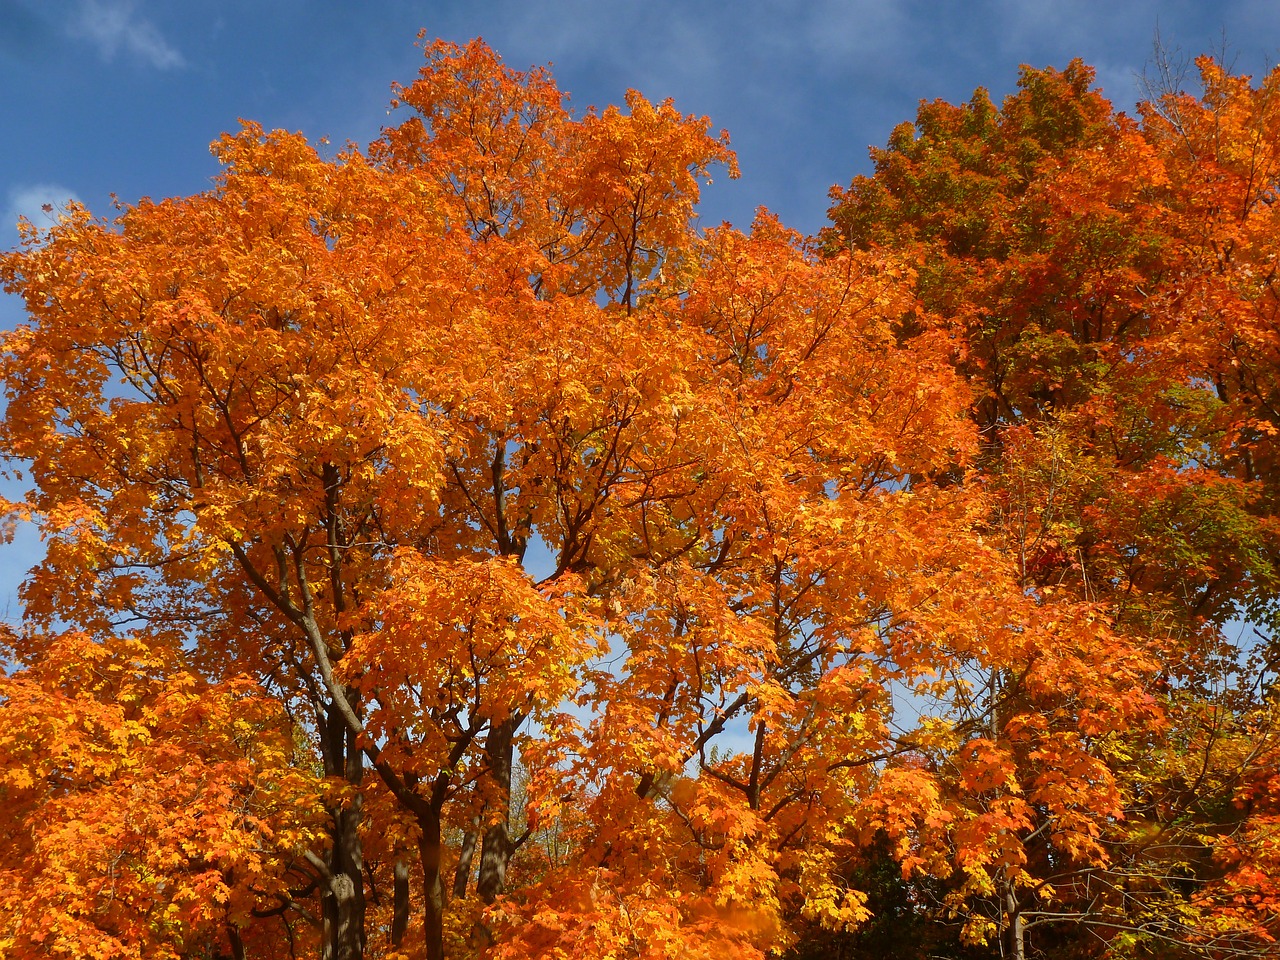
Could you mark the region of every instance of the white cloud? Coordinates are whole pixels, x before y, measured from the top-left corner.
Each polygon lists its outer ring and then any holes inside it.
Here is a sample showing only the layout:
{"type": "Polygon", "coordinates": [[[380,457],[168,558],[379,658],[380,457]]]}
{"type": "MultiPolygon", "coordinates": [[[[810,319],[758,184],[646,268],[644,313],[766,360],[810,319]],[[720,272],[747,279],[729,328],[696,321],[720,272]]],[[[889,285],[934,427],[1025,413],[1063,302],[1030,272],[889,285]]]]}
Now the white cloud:
{"type": "Polygon", "coordinates": [[[16,223],[20,217],[24,217],[39,228],[48,228],[57,222],[57,218],[69,202],[81,202],[74,192],[67,187],[51,183],[20,185],[9,190],[3,210],[3,220],[0,224],[0,245],[9,246],[8,241],[17,239],[16,223]]]}
{"type": "Polygon", "coordinates": [[[181,68],[186,63],[180,52],[166,41],[157,28],[148,20],[136,14],[134,0],[80,0],[68,29],[70,35],[94,44],[103,60],[110,63],[120,52],[159,69],[181,68]]]}

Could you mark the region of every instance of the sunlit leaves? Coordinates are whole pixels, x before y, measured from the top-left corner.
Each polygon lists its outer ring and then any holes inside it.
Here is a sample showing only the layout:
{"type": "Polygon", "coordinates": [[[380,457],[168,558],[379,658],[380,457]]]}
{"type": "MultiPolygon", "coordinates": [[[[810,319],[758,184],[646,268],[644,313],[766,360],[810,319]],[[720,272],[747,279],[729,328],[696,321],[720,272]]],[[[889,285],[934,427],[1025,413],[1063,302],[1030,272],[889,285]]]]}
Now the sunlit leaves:
{"type": "Polygon", "coordinates": [[[834,230],[815,245],[762,211],[749,231],[695,228],[700,186],[736,162],[708,121],[630,92],[624,105],[574,114],[546,71],[515,72],[483,44],[425,44],[425,65],[377,143],[326,155],[299,136],[246,124],[213,145],[223,171],[206,194],[124,208],[108,223],[77,210],[0,260],[0,277],[27,301],[29,323],[4,337],[4,453],[28,462],[33,491],[10,512],[41,524],[49,552],[22,588],[30,627],[7,641],[3,786],[13,889],[40,888],[41,900],[8,899],[2,945],[27,953],[280,953],[282,930],[348,960],[392,930],[391,956],[489,950],[496,956],[757,957],[873,924],[876,873],[966,944],[990,941],[1049,908],[1140,929],[1159,896],[1111,902],[1081,890],[1139,873],[1162,898],[1176,890],[1157,838],[1172,831],[1206,854],[1175,869],[1218,873],[1176,904],[1180,930],[1256,943],[1270,935],[1275,704],[1228,681],[1242,670],[1218,630],[1240,603],[1266,608],[1275,554],[1271,167],[1268,93],[1205,65],[1203,99],[1171,94],[1147,111],[1145,129],[1111,110],[1083,65],[1023,73],[1020,91],[998,107],[980,90],[967,105],[929,103],[875,155],[876,173],[835,194],[834,230]],[[413,923],[384,893],[413,863],[413,923]]]}
{"type": "Polygon", "coordinates": [[[295,750],[288,718],[247,679],[211,686],[183,670],[179,660],[140,641],[96,643],[74,632],[53,639],[40,663],[0,681],[6,720],[0,746],[0,792],[5,798],[4,844],[9,853],[0,884],[5,914],[0,937],[17,956],[182,956],[195,944],[217,945],[235,928],[248,940],[282,931],[263,931],[253,912],[273,908],[295,882],[299,848],[317,840],[320,813],[318,785],[295,750]]]}

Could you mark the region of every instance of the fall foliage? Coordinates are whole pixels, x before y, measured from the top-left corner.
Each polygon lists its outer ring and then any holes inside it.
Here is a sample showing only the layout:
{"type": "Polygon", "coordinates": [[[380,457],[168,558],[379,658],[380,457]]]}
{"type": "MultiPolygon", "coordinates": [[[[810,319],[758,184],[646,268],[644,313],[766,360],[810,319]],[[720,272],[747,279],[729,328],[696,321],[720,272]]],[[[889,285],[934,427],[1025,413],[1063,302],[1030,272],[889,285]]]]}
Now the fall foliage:
{"type": "Polygon", "coordinates": [[[1160,88],[1136,120],[1113,111],[1084,65],[1030,71],[1007,102],[928,103],[874,155],[875,173],[834,192],[829,230],[804,239],[762,209],[748,232],[696,223],[701,185],[738,170],[725,133],[632,91],[623,106],[574,114],[546,71],[515,72],[479,42],[427,44],[420,77],[396,90],[396,120],[375,143],[325,156],[301,136],[247,124],[213,144],[223,172],[208,193],[123,207],[108,221],[77,208],[0,259],[5,288],[24,297],[29,322],[4,336],[2,450],[31,490],[9,515],[38,524],[48,551],[23,585],[24,623],[5,638],[0,686],[0,954],[17,957],[694,957],[978,955],[984,944],[1016,955],[1265,956],[1280,934],[1275,615],[1280,357],[1272,203],[1280,170],[1279,72],[1258,85],[1201,60],[1202,93],[1160,88]]]}

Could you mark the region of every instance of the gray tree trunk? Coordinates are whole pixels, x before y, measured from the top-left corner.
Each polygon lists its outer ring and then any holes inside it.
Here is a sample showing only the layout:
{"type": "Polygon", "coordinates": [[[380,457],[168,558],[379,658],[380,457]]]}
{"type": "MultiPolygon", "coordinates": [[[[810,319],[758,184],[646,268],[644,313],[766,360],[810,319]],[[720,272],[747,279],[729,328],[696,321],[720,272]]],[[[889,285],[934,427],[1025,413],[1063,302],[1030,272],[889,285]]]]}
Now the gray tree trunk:
{"type": "Polygon", "coordinates": [[[497,796],[498,814],[485,831],[482,844],[477,893],[486,904],[493,903],[497,896],[504,892],[506,871],[514,849],[509,830],[511,781],[512,777],[514,735],[524,717],[517,714],[491,728],[486,743],[489,771],[497,796]]]}
{"type": "MultiPolygon", "coordinates": [[[[362,799],[358,791],[349,805],[329,810],[332,821],[330,826],[331,844],[327,865],[330,874],[325,881],[323,901],[324,941],[322,952],[323,960],[362,960],[365,941],[365,904],[362,849],[359,831],[362,814],[362,799]]],[[[337,708],[330,705],[327,735],[324,739],[324,760],[327,774],[343,776],[355,786],[359,786],[363,776],[363,753],[356,747],[355,736],[348,728],[337,708]]]]}

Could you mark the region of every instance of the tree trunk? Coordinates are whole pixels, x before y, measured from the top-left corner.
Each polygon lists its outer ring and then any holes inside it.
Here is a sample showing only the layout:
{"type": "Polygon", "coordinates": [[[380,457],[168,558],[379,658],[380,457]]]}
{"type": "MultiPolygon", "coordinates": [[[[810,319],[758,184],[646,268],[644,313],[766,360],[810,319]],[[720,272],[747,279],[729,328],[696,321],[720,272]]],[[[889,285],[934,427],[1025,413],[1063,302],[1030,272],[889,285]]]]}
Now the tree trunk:
{"type": "MultiPolygon", "coordinates": [[[[330,828],[331,844],[327,865],[328,871],[323,899],[324,941],[322,952],[323,960],[362,960],[365,941],[365,922],[364,869],[359,828],[362,816],[362,796],[357,791],[349,805],[329,809],[332,820],[330,828]]],[[[363,754],[357,747],[354,735],[335,706],[330,705],[328,712],[328,729],[324,738],[324,759],[327,775],[341,775],[354,786],[359,787],[363,774],[363,754]]]]}
{"type": "Polygon", "coordinates": [[[1008,920],[1008,933],[1009,941],[1008,956],[1015,960],[1025,960],[1025,940],[1024,919],[1021,913],[1021,908],[1011,884],[1006,897],[1008,920]]]}
{"type": "Polygon", "coordinates": [[[490,904],[505,890],[505,874],[514,849],[509,832],[510,802],[514,735],[524,717],[517,714],[491,728],[486,743],[489,772],[496,792],[497,815],[486,829],[483,838],[477,892],[485,904],[490,904]]]}
{"type": "MultiPolygon", "coordinates": [[[[491,823],[485,828],[481,848],[481,856],[477,882],[477,892],[484,904],[492,904],[505,889],[505,877],[508,865],[515,848],[509,832],[514,735],[524,717],[517,714],[491,728],[485,746],[489,768],[489,772],[494,788],[496,810],[490,808],[491,823]]],[[[477,922],[472,933],[473,946],[483,950],[493,942],[491,932],[483,922],[477,922]]]]}
{"type": "Polygon", "coordinates": [[[426,960],[444,960],[443,937],[443,917],[445,905],[444,888],[441,872],[441,827],[438,810],[431,810],[418,816],[420,829],[419,850],[423,874],[424,898],[424,927],[426,960]]]}
{"type": "Polygon", "coordinates": [[[466,895],[478,834],[476,828],[466,831],[459,854],[459,859],[455,873],[453,888],[453,899],[463,899],[466,895]]]}
{"type": "Polygon", "coordinates": [[[227,934],[229,942],[231,948],[232,960],[246,960],[246,954],[243,942],[238,929],[233,924],[228,924],[227,929],[227,934]]]}
{"type": "Polygon", "coordinates": [[[409,868],[404,859],[398,859],[394,867],[393,916],[390,941],[393,946],[398,946],[402,943],[408,924],[410,889],[409,888],[409,868]]]}
{"type": "Polygon", "coordinates": [[[486,904],[492,904],[505,889],[505,876],[508,863],[514,850],[506,821],[499,821],[486,829],[482,844],[480,868],[477,886],[477,893],[486,904]]]}

